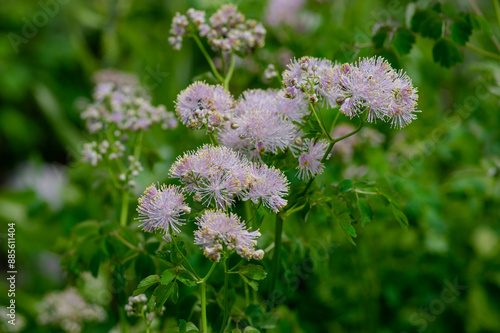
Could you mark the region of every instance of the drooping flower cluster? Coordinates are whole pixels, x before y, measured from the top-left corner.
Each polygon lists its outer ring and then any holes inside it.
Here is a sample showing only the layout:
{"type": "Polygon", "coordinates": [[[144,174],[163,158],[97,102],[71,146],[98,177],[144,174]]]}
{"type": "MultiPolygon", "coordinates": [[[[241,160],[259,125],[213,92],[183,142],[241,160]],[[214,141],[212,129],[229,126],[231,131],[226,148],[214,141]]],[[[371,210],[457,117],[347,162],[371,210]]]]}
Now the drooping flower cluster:
{"type": "Polygon", "coordinates": [[[105,320],[107,316],[105,310],[101,306],[87,303],[78,293],[75,288],[70,288],[63,291],[58,291],[47,294],[43,299],[38,309],[38,322],[43,325],[49,325],[61,327],[65,332],[72,333],[78,333],[82,331],[85,322],[101,322],[105,320]]]}
{"type": "Polygon", "coordinates": [[[230,93],[225,90],[221,85],[210,85],[203,82],[195,82],[178,95],[176,103],[176,113],[184,124],[191,129],[199,129],[206,126],[208,132],[211,132],[220,127],[225,119],[228,119],[234,106],[234,100],[230,93]]]}
{"type": "Polygon", "coordinates": [[[299,165],[297,167],[298,171],[297,176],[302,179],[307,179],[315,176],[323,172],[324,166],[322,159],[325,154],[328,147],[328,142],[322,139],[315,142],[311,139],[304,139],[300,152],[298,156],[299,165]]]}
{"type": "Polygon", "coordinates": [[[195,238],[195,244],[200,245],[203,251],[204,255],[214,262],[218,262],[221,257],[221,253],[224,249],[224,244],[227,250],[235,250],[238,255],[248,260],[252,258],[260,261],[264,255],[264,250],[254,250],[257,243],[256,239],[261,236],[260,231],[250,231],[240,219],[238,216],[232,213],[228,214],[220,211],[210,210],[206,210],[202,216],[197,218],[196,224],[200,227],[194,232],[195,238]]]}
{"type": "Polygon", "coordinates": [[[331,107],[335,107],[337,104],[336,100],[337,94],[334,88],[334,77],[333,72],[334,64],[330,61],[326,59],[321,59],[307,56],[293,61],[286,67],[288,68],[283,74],[283,85],[287,97],[292,98],[298,97],[302,99],[308,98],[310,102],[315,103],[321,99],[331,107]]]}
{"type": "Polygon", "coordinates": [[[256,203],[260,200],[274,211],[278,211],[286,205],[285,197],[288,191],[288,183],[285,176],[278,170],[264,166],[258,167],[250,163],[247,159],[231,149],[221,146],[204,145],[196,151],[191,151],[178,158],[170,170],[171,177],[180,179],[188,192],[194,195],[194,200],[202,202],[207,206],[214,204],[216,208],[223,209],[232,205],[237,197],[244,200],[251,199],[256,203]],[[268,184],[262,184],[262,178],[268,184]]]}
{"type": "Polygon", "coordinates": [[[170,239],[170,235],[176,232],[180,232],[179,226],[184,225],[184,220],[180,217],[185,214],[189,214],[191,210],[189,206],[184,202],[185,198],[180,187],[172,185],[167,186],[163,184],[157,188],[154,183],[144,191],[144,195],[139,198],[137,210],[139,214],[138,220],[142,222],[139,227],[142,227],[144,231],[151,232],[159,231],[165,233],[167,241],[170,239]]]}
{"type": "Polygon", "coordinates": [[[288,148],[294,145],[295,140],[300,136],[300,130],[296,123],[301,123],[304,116],[307,112],[307,102],[301,99],[289,99],[285,97],[282,91],[269,89],[270,90],[248,90],[243,93],[236,106],[234,112],[234,117],[225,126],[218,138],[222,144],[238,151],[242,152],[253,159],[260,159],[261,154],[268,152],[275,154],[288,148]]]}
{"type": "Polygon", "coordinates": [[[183,37],[189,36],[189,24],[193,23],[194,27],[198,30],[199,35],[206,38],[214,51],[221,51],[228,52],[235,50],[246,54],[264,45],[265,39],[266,31],[262,24],[254,20],[246,20],[244,15],[237,11],[237,7],[231,4],[220,6],[219,10],[210,17],[208,23],[205,22],[205,12],[192,9],[188,9],[187,16],[177,13],[173,19],[170,31],[169,43],[178,51],[182,46],[183,37]]]}
{"type": "Polygon", "coordinates": [[[164,129],[177,127],[177,122],[173,113],[166,110],[165,106],[161,105],[157,107],[152,106],[150,97],[146,90],[140,87],[137,78],[135,81],[131,74],[116,72],[111,72],[108,70],[104,75],[100,73],[96,76],[97,84],[93,96],[94,100],[80,116],[86,121],[86,125],[89,132],[94,133],[98,131],[107,129],[108,126],[115,125],[117,129],[125,131],[131,131],[135,132],[149,129],[154,123],[160,123],[164,129]]]}

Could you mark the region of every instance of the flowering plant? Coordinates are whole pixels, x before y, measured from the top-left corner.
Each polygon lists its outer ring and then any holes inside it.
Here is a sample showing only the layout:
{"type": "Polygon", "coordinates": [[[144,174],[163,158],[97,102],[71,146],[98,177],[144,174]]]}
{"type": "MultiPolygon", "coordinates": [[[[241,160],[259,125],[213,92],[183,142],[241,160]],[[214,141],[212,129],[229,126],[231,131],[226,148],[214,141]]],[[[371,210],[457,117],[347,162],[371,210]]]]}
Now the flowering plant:
{"type": "Polygon", "coordinates": [[[236,61],[264,46],[266,31],[261,23],[244,17],[234,5],[224,5],[207,20],[205,12],[191,9],[184,15],[177,13],[172,22],[169,41],[175,50],[181,49],[185,38],[193,38],[210,66],[212,82],[196,81],[180,92],[175,103],[175,115],[163,106],[153,107],[147,94],[129,74],[106,71],[97,75],[93,102],[82,114],[89,132],[96,138],[83,146],[83,160],[93,166],[104,166],[115,189],[123,195],[119,226],[92,226],[114,238],[117,243],[105,245],[126,251],[127,256],[118,262],[125,267],[132,260],[152,263],[124,308],[129,317],[141,317],[146,331],[155,330],[160,324],[154,320],[164,313],[167,300],[177,303],[184,293],[197,293],[188,316],[178,320],[178,331],[236,331],[255,332],[272,325],[276,305],[280,302],[276,284],[280,275],[283,227],[294,217],[306,222],[310,209],[320,209],[337,224],[349,242],[355,245],[356,225],[363,227],[373,219],[369,196],[382,196],[390,205],[396,219],[405,228],[409,221],[400,209],[402,204],[396,193],[384,186],[370,181],[355,182],[347,179],[331,184],[315,181],[325,171],[327,163],[335,163],[334,147],[363,130],[368,123],[389,122],[393,128],[402,129],[417,118],[417,89],[404,71],[393,69],[388,61],[381,57],[363,58],[351,63],[339,63],[326,59],[307,56],[291,60],[281,76],[272,65],[266,71],[266,76],[281,83],[281,89],[247,89],[236,98],[230,90],[236,61]],[[157,123],[165,130],[177,127],[177,119],[190,130],[203,133],[209,142],[184,153],[172,164],[168,173],[171,184],[160,184],[160,178],[146,189],[138,201],[136,219],[129,218],[130,195],[136,178],[143,169],[140,161],[143,134],[157,123]],[[356,117],[357,126],[337,137],[341,117],[351,120],[356,117]],[[274,220],[274,237],[262,233],[260,228],[274,220]],[[219,56],[217,65],[200,38],[206,38],[206,43],[219,56]],[[223,275],[223,283],[217,291],[210,279],[223,275]],[[202,263],[203,258],[209,259],[211,266],[202,263]],[[268,295],[260,291],[265,283],[268,295]],[[145,233],[137,235],[137,227],[145,233]],[[249,288],[254,292],[251,302],[249,288]]]}

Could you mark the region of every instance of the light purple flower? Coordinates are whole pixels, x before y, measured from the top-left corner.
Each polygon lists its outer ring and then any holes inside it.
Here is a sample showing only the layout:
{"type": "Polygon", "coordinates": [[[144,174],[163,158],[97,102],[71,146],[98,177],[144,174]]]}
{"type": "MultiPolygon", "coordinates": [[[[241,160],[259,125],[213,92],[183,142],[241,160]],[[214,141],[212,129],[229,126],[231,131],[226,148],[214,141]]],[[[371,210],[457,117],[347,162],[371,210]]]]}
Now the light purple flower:
{"type": "Polygon", "coordinates": [[[195,244],[200,245],[203,251],[204,255],[214,262],[218,262],[221,257],[220,253],[226,249],[230,251],[235,250],[238,255],[248,260],[253,259],[259,260],[263,258],[264,252],[261,250],[254,250],[257,243],[256,239],[261,236],[260,231],[250,231],[240,219],[240,217],[233,213],[227,214],[220,211],[210,210],[206,210],[202,216],[197,218],[196,224],[200,227],[194,232],[195,238],[195,244]]]}
{"type": "Polygon", "coordinates": [[[168,39],[169,43],[172,45],[175,50],[180,50],[182,46],[182,41],[184,36],[188,35],[187,26],[190,24],[186,16],[177,12],[172,21],[170,32],[171,35],[168,39]]]}
{"type": "Polygon", "coordinates": [[[214,86],[199,81],[192,84],[178,95],[176,103],[176,113],[184,124],[191,129],[199,129],[203,127],[207,128],[208,132],[212,132],[214,129],[219,127],[223,123],[224,119],[230,117],[234,103],[233,97],[220,85],[214,86]]]}
{"type": "Polygon", "coordinates": [[[256,204],[260,201],[262,201],[263,205],[271,209],[272,211],[277,212],[287,205],[287,200],[283,198],[288,194],[289,187],[289,183],[284,174],[280,170],[273,167],[270,167],[264,164],[253,164],[251,170],[252,180],[247,191],[244,193],[244,200],[252,200],[252,202],[256,204]]]}
{"type": "Polygon", "coordinates": [[[153,184],[145,190],[144,195],[139,198],[137,210],[139,214],[138,220],[142,222],[139,227],[142,227],[144,231],[150,232],[159,231],[169,235],[175,232],[180,232],[179,226],[184,225],[184,219],[179,218],[183,215],[190,213],[190,207],[184,202],[185,198],[180,187],[172,185],[162,185],[158,188],[153,184]]]}
{"type": "Polygon", "coordinates": [[[374,122],[378,119],[385,121],[391,121],[393,126],[402,128],[416,118],[415,114],[418,96],[417,92],[408,76],[403,71],[395,72],[386,60],[380,57],[364,58],[353,64],[345,64],[334,68],[334,75],[336,83],[336,90],[339,95],[340,111],[351,118],[367,112],[367,122],[374,122]]]}
{"type": "Polygon", "coordinates": [[[234,110],[235,117],[229,121],[219,135],[220,142],[224,145],[231,148],[244,153],[248,156],[255,160],[259,160],[262,154],[268,152],[275,154],[280,150],[282,151],[294,145],[295,140],[299,135],[299,127],[293,122],[301,122],[303,117],[307,111],[307,103],[302,100],[291,100],[284,97],[283,92],[271,89],[269,90],[249,90],[244,92],[234,110]]]}
{"type": "Polygon", "coordinates": [[[287,66],[287,70],[283,74],[283,85],[287,98],[307,98],[306,91],[319,97],[332,108],[337,106],[336,100],[338,95],[334,89],[333,63],[326,59],[321,59],[307,56],[303,57],[298,60],[294,60],[287,66]]]}
{"type": "Polygon", "coordinates": [[[190,151],[179,157],[170,170],[170,176],[174,178],[179,178],[189,193],[194,194],[194,199],[203,202],[208,206],[214,203],[217,208],[224,209],[229,206],[234,202],[235,197],[242,195],[242,191],[246,189],[250,181],[249,164],[248,160],[229,148],[221,146],[204,145],[196,151],[190,151]]]}
{"type": "Polygon", "coordinates": [[[299,164],[297,167],[298,171],[297,176],[302,179],[308,179],[317,175],[323,172],[324,167],[324,163],[321,161],[328,147],[328,142],[325,140],[319,140],[315,143],[313,139],[304,139],[302,149],[298,157],[299,164]]]}

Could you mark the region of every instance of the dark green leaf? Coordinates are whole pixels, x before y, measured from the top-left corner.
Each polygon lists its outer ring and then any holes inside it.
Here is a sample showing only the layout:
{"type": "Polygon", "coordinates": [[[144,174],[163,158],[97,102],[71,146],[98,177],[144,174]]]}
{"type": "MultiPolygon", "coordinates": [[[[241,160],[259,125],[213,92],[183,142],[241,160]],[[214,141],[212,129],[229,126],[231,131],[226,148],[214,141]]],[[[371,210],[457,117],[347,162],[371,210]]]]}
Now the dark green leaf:
{"type": "Polygon", "coordinates": [[[161,274],[161,281],[160,279],[161,284],[166,285],[170,283],[171,281],[175,279],[176,275],[175,269],[174,268],[170,268],[166,270],[161,274]]]}
{"type": "Polygon", "coordinates": [[[372,41],[376,49],[383,48],[387,39],[388,36],[392,29],[391,27],[387,26],[381,26],[375,33],[372,37],[372,41]]]}
{"type": "Polygon", "coordinates": [[[411,50],[412,46],[415,42],[415,37],[411,31],[412,30],[410,30],[406,28],[399,28],[396,32],[393,38],[392,43],[392,44],[396,50],[400,55],[404,55],[409,53],[411,50]]]}
{"type": "Polygon", "coordinates": [[[176,304],[179,298],[179,290],[178,283],[175,281],[173,284],[172,298],[172,302],[176,304]]]}
{"type": "Polygon", "coordinates": [[[408,230],[409,223],[407,218],[405,214],[399,209],[392,205],[392,210],[395,217],[398,222],[399,222],[403,229],[408,230]]]}
{"type": "Polygon", "coordinates": [[[440,38],[435,44],[433,48],[433,55],[434,61],[440,63],[444,67],[448,68],[453,66],[459,63],[463,62],[463,57],[459,51],[455,43],[448,38],[440,38]]]}
{"type": "Polygon", "coordinates": [[[173,283],[172,283],[168,285],[164,285],[162,284],[157,286],[154,291],[148,302],[147,307],[149,311],[153,311],[161,308],[172,293],[173,289],[173,283]]]}
{"type": "Polygon", "coordinates": [[[143,253],[140,253],[135,260],[135,269],[137,276],[141,276],[154,274],[156,271],[156,267],[153,261],[150,256],[143,253]]]}
{"type": "Polygon", "coordinates": [[[249,279],[258,280],[262,280],[266,277],[267,273],[262,266],[253,264],[249,264],[245,266],[241,266],[239,269],[239,274],[241,274],[249,278],[249,279]]]}
{"type": "Polygon", "coordinates": [[[377,186],[378,192],[382,195],[391,203],[399,207],[404,205],[404,203],[398,193],[389,187],[384,185],[379,185],[377,186]]]}
{"type": "Polygon", "coordinates": [[[143,293],[149,288],[154,285],[160,282],[160,278],[159,275],[150,275],[144,279],[140,282],[137,288],[133,293],[133,297],[143,293]]]}
{"type": "Polygon", "coordinates": [[[411,20],[411,29],[413,32],[417,32],[417,33],[421,31],[421,27],[423,23],[428,17],[429,16],[428,11],[424,10],[417,9],[414,14],[411,20]]]}
{"type": "Polygon", "coordinates": [[[358,204],[361,217],[361,226],[363,227],[369,222],[371,222],[373,214],[372,210],[368,202],[365,198],[359,198],[358,200],[358,204]]]}
{"type": "Polygon", "coordinates": [[[343,179],[338,186],[339,192],[342,193],[353,190],[354,189],[354,185],[353,181],[348,179],[343,179]]]}
{"type": "Polygon", "coordinates": [[[461,16],[460,16],[456,18],[455,19],[451,25],[451,38],[458,44],[463,46],[468,42],[469,38],[472,33],[472,24],[465,18],[461,16]]]}
{"type": "Polygon", "coordinates": [[[184,269],[179,270],[178,268],[177,273],[177,280],[185,285],[189,287],[197,285],[196,284],[196,282],[189,272],[184,269]]]}
{"type": "Polygon", "coordinates": [[[357,237],[356,231],[352,225],[351,224],[351,220],[348,213],[342,213],[344,214],[340,214],[337,218],[337,221],[341,228],[341,230],[344,235],[349,241],[351,244],[356,245],[353,239],[353,238],[357,237]]]}
{"type": "Polygon", "coordinates": [[[437,39],[441,37],[442,33],[443,25],[443,19],[434,11],[429,11],[426,19],[422,23],[420,27],[420,32],[423,37],[428,37],[433,39],[437,39]]]}
{"type": "Polygon", "coordinates": [[[251,326],[247,326],[247,328],[246,326],[243,332],[246,333],[259,333],[261,332],[257,329],[251,326]]]}
{"type": "Polygon", "coordinates": [[[177,239],[176,242],[177,242],[177,246],[175,246],[174,241],[171,242],[170,257],[171,262],[175,265],[178,265],[183,259],[183,254],[185,255],[186,253],[184,247],[184,243],[181,241],[177,239]]]}
{"type": "Polygon", "coordinates": [[[441,9],[442,13],[449,18],[451,18],[455,17],[457,13],[456,8],[456,4],[453,3],[449,1],[442,4],[441,9]]]}

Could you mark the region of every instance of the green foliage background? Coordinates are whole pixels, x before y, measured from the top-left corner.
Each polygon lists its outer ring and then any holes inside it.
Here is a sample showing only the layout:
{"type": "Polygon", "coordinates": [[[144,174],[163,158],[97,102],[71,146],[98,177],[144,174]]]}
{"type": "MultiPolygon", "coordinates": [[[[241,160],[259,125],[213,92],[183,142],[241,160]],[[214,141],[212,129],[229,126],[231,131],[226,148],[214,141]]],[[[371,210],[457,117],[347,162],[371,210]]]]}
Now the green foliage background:
{"type": "MultiPolygon", "coordinates": [[[[484,16],[467,40],[461,33],[469,28],[460,19],[445,40],[432,29],[433,13],[424,32],[413,22],[408,7],[424,11],[436,4],[430,1],[307,1],[311,28],[298,32],[289,26],[269,27],[265,47],[237,66],[231,88],[236,95],[247,88],[278,87],[277,80],[269,84],[262,80],[262,72],[270,61],[283,71],[282,54],[298,57],[309,55],[343,62],[380,53],[407,72],[419,89],[419,119],[399,132],[384,124],[370,125],[387,137],[379,149],[366,144],[355,146],[352,160],[345,161],[338,153],[333,155],[318,183],[336,184],[344,178],[375,181],[392,187],[400,194],[409,223],[408,231],[400,228],[386,200],[369,198],[374,218],[364,227],[356,225],[356,247],[348,242],[332,218],[316,206],[311,209],[304,224],[297,215],[288,219],[284,227],[283,278],[278,283],[284,303],[277,306],[278,324],[267,332],[417,332],[421,327],[409,318],[436,303],[449,281],[468,286],[443,311],[426,319],[426,332],[500,332],[500,123],[499,100],[500,66],[497,58],[480,55],[461,45],[468,43],[498,55],[490,36],[500,36],[493,1],[477,1],[484,16]],[[381,28],[372,40],[373,26],[392,17],[406,29],[389,41],[381,28]]],[[[22,35],[25,22],[42,9],[40,3],[25,0],[3,1],[0,7],[0,141],[2,184],[0,191],[0,217],[4,234],[8,222],[17,222],[17,260],[19,273],[16,297],[18,313],[26,318],[26,332],[48,332],[52,329],[36,324],[36,308],[45,293],[76,283],[79,270],[85,270],[95,244],[82,244],[70,235],[73,227],[84,220],[103,222],[117,218],[118,211],[102,173],[77,161],[86,132],[79,116],[79,106],[92,95],[91,75],[105,66],[135,73],[152,94],[154,102],[172,110],[176,95],[197,77],[210,70],[192,40],[186,40],[181,51],[173,51],[167,40],[172,15],[192,7],[213,12],[225,1],[68,1],[16,51],[8,34],[22,35]],[[41,170],[48,170],[63,180],[62,206],[53,207],[21,170],[28,162],[31,167],[31,179],[41,178],[41,170]],[[71,273],[64,275],[57,264],[62,256],[71,273]],[[91,251],[72,255],[78,259],[68,258],[67,249],[91,251]],[[20,178],[29,185],[15,189],[11,184],[20,178]],[[151,78],[151,71],[161,72],[157,80],[151,78]]],[[[136,196],[152,182],[167,181],[167,171],[176,156],[209,140],[200,132],[189,132],[181,125],[174,131],[153,130],[144,137],[146,171],[139,177],[136,196]]],[[[140,280],[154,272],[149,265],[129,267],[121,298],[132,294],[140,280]]],[[[255,0],[235,2],[247,17],[263,20],[267,3],[255,0]]],[[[453,1],[442,7],[457,12],[474,13],[468,1],[453,1]]],[[[111,315],[107,322],[98,326],[87,325],[85,332],[107,332],[119,320],[111,315]]],[[[167,302],[166,321],[175,326],[175,306],[167,302]]],[[[273,223],[263,220],[263,239],[273,237],[273,223]]],[[[8,259],[2,234],[2,268],[8,259]]],[[[197,265],[208,269],[209,265],[200,255],[197,265]]],[[[0,302],[7,305],[7,293],[1,289],[0,302]]],[[[100,274],[114,275],[103,266],[100,274]]],[[[6,287],[3,268],[0,282],[6,287]]],[[[115,251],[127,251],[116,244],[115,251]]]]}

